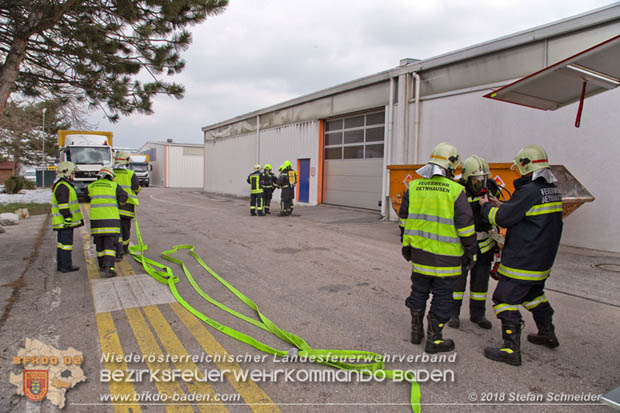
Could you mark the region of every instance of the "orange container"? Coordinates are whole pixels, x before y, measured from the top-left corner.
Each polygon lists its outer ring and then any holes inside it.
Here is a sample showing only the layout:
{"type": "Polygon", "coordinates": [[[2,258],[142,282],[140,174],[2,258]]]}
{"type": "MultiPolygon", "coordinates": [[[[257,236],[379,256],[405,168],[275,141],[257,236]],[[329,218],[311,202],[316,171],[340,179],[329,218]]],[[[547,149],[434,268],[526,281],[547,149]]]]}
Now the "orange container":
{"type": "MultiPolygon", "coordinates": [[[[586,202],[592,202],[596,198],[562,165],[552,165],[551,170],[558,180],[557,185],[563,195],[563,217],[567,216],[586,202]]],[[[420,178],[416,171],[425,164],[419,164],[417,165],[391,165],[387,166],[390,174],[390,197],[393,208],[397,214],[400,207],[401,201],[408,186],[409,181],[420,178]]],[[[518,171],[509,169],[513,163],[490,163],[491,176],[498,184],[506,189],[511,193],[514,191],[513,181],[520,177],[518,171]]],[[[504,193],[504,201],[508,199],[508,194],[504,193]]],[[[456,172],[457,177],[460,175],[460,167],[456,172]]]]}

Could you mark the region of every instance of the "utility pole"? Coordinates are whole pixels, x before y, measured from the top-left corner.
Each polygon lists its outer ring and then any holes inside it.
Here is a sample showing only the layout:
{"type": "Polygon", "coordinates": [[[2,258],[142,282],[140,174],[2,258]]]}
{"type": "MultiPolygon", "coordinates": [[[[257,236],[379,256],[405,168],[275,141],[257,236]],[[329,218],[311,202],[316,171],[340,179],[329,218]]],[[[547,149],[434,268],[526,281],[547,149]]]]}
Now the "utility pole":
{"type": "Polygon", "coordinates": [[[42,165],[45,165],[45,168],[42,167],[42,186],[44,189],[45,185],[45,173],[47,169],[47,166],[45,160],[45,116],[47,109],[45,106],[42,110],[42,130],[43,134],[42,139],[42,165]]]}

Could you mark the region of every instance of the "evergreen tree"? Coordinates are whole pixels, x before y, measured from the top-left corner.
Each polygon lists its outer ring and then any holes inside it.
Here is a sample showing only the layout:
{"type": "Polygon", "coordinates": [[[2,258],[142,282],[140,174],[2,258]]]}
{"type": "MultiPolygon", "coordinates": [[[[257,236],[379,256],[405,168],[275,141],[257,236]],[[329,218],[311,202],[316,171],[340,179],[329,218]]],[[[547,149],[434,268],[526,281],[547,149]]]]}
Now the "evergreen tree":
{"type": "Polygon", "coordinates": [[[181,72],[185,64],[179,53],[191,44],[191,34],[184,28],[204,21],[208,16],[223,12],[228,0],[1,0],[0,7],[0,114],[5,110],[10,94],[16,92],[24,96],[51,99],[57,97],[88,103],[92,107],[106,105],[108,118],[112,121],[118,120],[119,114],[128,115],[135,111],[148,114],[152,113],[152,98],[157,94],[165,94],[181,99],[185,90],[182,85],[164,82],[156,77],[161,74],[172,75],[181,72]],[[149,76],[146,82],[140,80],[145,73],[149,76]]]}

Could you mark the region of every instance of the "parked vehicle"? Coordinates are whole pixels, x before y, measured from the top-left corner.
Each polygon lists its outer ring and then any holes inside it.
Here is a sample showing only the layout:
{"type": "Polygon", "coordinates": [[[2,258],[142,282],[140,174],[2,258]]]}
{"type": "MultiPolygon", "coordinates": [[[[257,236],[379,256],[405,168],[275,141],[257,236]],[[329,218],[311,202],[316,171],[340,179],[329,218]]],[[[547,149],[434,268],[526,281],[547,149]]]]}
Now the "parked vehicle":
{"type": "Polygon", "coordinates": [[[149,163],[150,159],[148,154],[130,154],[130,159],[129,168],[133,170],[138,178],[141,186],[148,187],[150,183],[150,171],[152,170],[152,166],[149,163]]]}
{"type": "Polygon", "coordinates": [[[112,132],[92,131],[82,131],[58,130],[59,144],[58,162],[66,161],[70,161],[76,164],[77,169],[75,176],[74,184],[78,197],[88,197],[88,185],[96,180],[98,172],[103,166],[112,166],[113,162],[112,137],[112,132]]]}

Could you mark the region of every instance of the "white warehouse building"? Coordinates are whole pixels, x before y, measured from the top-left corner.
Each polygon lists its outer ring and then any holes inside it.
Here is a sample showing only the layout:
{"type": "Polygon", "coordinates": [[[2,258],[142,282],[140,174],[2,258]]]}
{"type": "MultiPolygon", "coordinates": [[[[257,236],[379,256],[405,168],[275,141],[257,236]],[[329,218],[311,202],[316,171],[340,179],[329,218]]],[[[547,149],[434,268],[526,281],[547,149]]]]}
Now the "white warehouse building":
{"type": "Polygon", "coordinates": [[[146,142],[137,152],[141,154],[148,154],[152,170],[150,176],[151,185],[162,187],[187,188],[202,188],[204,185],[204,146],[201,144],[175,143],[170,139],[166,142],[146,142]]]}
{"type": "MultiPolygon", "coordinates": [[[[271,163],[275,170],[287,159],[299,173],[297,200],[312,205],[323,203],[376,210],[391,220],[398,219],[390,204],[389,173],[387,166],[424,163],[436,143],[447,141],[457,146],[463,159],[475,153],[492,162],[510,162],[523,145],[535,143],[546,148],[551,164],[563,164],[594,196],[596,201],[584,205],[567,218],[562,241],[566,245],[620,252],[620,224],[616,219],[620,196],[618,189],[617,159],[620,154],[620,93],[617,89],[599,94],[594,81],[588,83],[580,128],[574,127],[578,104],[572,104],[551,112],[524,107],[542,102],[557,107],[551,99],[532,97],[518,105],[483,97],[520,79],[548,68],[559,73],[563,63],[574,55],[589,56],[589,49],[607,41],[589,61],[615,69],[615,76],[600,75],[606,89],[615,89],[620,75],[620,5],[616,3],[590,12],[453,52],[424,60],[403,59],[398,67],[204,127],[204,191],[248,197],[247,176],[254,164],[271,163]]],[[[553,79],[544,84],[553,89],[553,79]]]]}

